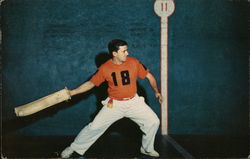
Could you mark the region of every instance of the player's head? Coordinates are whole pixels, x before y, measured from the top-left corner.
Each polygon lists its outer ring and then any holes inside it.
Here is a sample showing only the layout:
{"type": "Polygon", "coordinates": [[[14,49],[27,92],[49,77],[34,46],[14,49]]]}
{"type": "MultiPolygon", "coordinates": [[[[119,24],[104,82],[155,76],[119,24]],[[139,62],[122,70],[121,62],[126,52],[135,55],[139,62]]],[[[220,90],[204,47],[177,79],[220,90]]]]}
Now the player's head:
{"type": "Polygon", "coordinates": [[[108,45],[109,52],[112,57],[113,57],[113,52],[117,52],[120,48],[120,46],[126,46],[124,45],[128,46],[127,42],[123,40],[117,39],[113,39],[115,40],[110,41],[108,45]]]}
{"type": "Polygon", "coordinates": [[[126,61],[126,59],[128,55],[128,46],[126,41],[118,39],[117,39],[110,41],[108,45],[109,53],[110,53],[112,57],[114,62],[118,63],[122,63],[122,62],[126,61]]]}

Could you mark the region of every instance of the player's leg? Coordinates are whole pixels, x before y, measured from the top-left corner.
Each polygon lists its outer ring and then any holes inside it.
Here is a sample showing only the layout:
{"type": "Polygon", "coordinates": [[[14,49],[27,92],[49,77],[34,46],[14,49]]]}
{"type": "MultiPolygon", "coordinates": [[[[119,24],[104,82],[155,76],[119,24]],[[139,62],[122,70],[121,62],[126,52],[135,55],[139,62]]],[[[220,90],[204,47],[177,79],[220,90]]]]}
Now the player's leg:
{"type": "Polygon", "coordinates": [[[97,115],[93,121],[83,128],[77,136],[72,144],[62,152],[61,157],[66,158],[70,157],[70,156],[74,151],[81,155],[83,155],[92,144],[100,137],[111,124],[120,119],[124,116],[123,115],[119,108],[120,107],[116,105],[111,108],[107,107],[106,102],[105,103],[103,107],[97,115]]]}
{"type": "Polygon", "coordinates": [[[136,96],[136,97],[129,102],[127,103],[130,104],[129,110],[126,115],[126,116],[135,122],[139,125],[141,130],[143,131],[142,142],[141,152],[148,155],[157,157],[160,155],[154,150],[154,146],[155,136],[159,127],[160,122],[158,117],[157,116],[153,111],[145,102],[143,97],[136,96]]]}

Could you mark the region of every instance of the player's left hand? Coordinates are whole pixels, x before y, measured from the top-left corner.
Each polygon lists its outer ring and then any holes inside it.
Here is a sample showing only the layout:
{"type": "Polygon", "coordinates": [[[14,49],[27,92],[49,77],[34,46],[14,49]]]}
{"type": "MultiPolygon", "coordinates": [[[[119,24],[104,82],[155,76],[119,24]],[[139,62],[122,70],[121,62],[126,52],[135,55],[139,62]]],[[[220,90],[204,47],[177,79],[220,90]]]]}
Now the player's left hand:
{"type": "Polygon", "coordinates": [[[162,95],[158,92],[159,93],[155,93],[155,97],[158,98],[159,98],[159,103],[162,104],[162,95]]]}

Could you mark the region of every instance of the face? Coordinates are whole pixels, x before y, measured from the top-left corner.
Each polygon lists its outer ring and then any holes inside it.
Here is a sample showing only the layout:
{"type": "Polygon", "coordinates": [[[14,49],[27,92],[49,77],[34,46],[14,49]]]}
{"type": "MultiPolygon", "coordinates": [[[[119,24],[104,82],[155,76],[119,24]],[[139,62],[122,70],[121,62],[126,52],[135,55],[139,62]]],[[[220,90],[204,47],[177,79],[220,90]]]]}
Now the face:
{"type": "Polygon", "coordinates": [[[127,55],[128,57],[128,46],[126,45],[122,46],[120,46],[118,51],[117,52],[113,52],[114,57],[117,62],[120,63],[127,61],[126,60],[127,55]]]}

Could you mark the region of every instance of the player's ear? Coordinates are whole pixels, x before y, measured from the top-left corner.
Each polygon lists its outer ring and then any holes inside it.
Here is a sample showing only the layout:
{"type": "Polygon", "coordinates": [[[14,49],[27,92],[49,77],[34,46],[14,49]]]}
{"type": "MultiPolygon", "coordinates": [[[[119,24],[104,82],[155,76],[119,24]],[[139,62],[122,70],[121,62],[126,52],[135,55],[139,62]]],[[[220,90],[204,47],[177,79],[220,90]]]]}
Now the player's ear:
{"type": "Polygon", "coordinates": [[[113,57],[117,56],[117,52],[115,51],[112,52],[113,57]]]}

